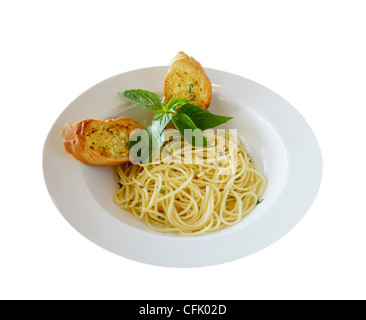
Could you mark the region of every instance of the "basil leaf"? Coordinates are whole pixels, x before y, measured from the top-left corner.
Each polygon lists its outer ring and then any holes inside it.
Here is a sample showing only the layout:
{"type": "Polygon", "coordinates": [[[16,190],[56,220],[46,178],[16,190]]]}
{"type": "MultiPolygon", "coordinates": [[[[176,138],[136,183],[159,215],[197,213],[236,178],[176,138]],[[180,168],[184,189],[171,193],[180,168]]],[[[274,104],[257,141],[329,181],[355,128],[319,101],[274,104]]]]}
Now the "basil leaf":
{"type": "Polygon", "coordinates": [[[178,109],[177,114],[186,114],[199,129],[204,130],[208,129],[213,128],[230,120],[233,117],[228,117],[224,116],[216,115],[210,112],[192,104],[185,104],[178,109]]]}
{"type": "Polygon", "coordinates": [[[153,121],[157,121],[160,122],[160,133],[162,133],[162,132],[168,123],[171,121],[172,117],[172,113],[158,112],[156,112],[153,118],[153,121]]]}
{"type": "Polygon", "coordinates": [[[135,89],[133,90],[129,90],[121,92],[118,94],[135,104],[150,110],[157,111],[162,111],[163,109],[163,105],[161,101],[161,99],[156,93],[144,90],[139,89],[135,89]]]}
{"type": "Polygon", "coordinates": [[[202,147],[203,146],[204,147],[208,145],[208,143],[206,139],[201,132],[190,118],[189,116],[184,113],[178,113],[172,117],[172,120],[175,126],[180,133],[182,137],[194,146],[202,147]]]}
{"type": "Polygon", "coordinates": [[[139,159],[140,163],[151,163],[154,159],[157,153],[160,149],[164,142],[164,135],[161,134],[161,127],[159,122],[155,121],[154,120],[153,124],[145,129],[141,130],[136,133],[131,137],[129,142],[130,148],[130,155],[133,159],[133,163],[137,163],[139,159]],[[136,150],[132,149],[136,147],[136,150]]]}
{"type": "Polygon", "coordinates": [[[152,125],[147,128],[146,129],[149,135],[150,149],[150,163],[152,160],[151,161],[152,156],[155,156],[156,152],[159,151],[164,142],[164,137],[165,136],[160,133],[164,130],[163,129],[158,121],[153,121],[152,125]]]}
{"type": "Polygon", "coordinates": [[[166,107],[166,110],[170,112],[175,112],[177,107],[190,101],[185,99],[181,99],[177,98],[179,99],[174,99],[169,101],[166,107]]]}

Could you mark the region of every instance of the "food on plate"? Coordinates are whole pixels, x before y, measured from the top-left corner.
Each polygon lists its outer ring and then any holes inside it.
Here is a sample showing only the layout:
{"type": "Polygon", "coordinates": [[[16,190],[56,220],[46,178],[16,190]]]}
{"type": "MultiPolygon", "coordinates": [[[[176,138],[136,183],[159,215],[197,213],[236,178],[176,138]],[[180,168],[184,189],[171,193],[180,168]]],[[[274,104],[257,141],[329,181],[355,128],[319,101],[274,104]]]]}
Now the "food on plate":
{"type": "Polygon", "coordinates": [[[210,151],[216,152],[212,147],[208,147],[203,154],[201,148],[185,146],[181,149],[177,147],[177,152],[161,163],[152,165],[148,164],[141,164],[135,165],[128,163],[115,167],[118,178],[119,189],[114,197],[114,201],[123,208],[132,212],[137,219],[144,220],[151,229],[162,232],[177,232],[183,235],[196,235],[216,231],[239,222],[261,202],[261,197],[266,187],[266,179],[260,172],[255,169],[251,160],[243,148],[236,143],[236,139],[230,138],[228,134],[220,137],[216,134],[205,135],[212,146],[215,140],[221,137],[222,147],[218,157],[209,157],[210,151]],[[191,163],[183,163],[187,154],[191,153],[196,160],[191,163]]]}
{"type": "Polygon", "coordinates": [[[176,98],[187,99],[193,104],[207,110],[210,105],[212,96],[212,85],[201,64],[194,59],[183,52],[179,52],[170,65],[169,71],[166,75],[164,82],[164,102],[167,103],[171,100],[176,98]]]}
{"type": "Polygon", "coordinates": [[[107,121],[89,119],[80,121],[71,121],[67,123],[62,127],[61,134],[64,139],[63,144],[65,150],[76,159],[86,164],[102,166],[111,165],[118,165],[129,161],[129,137],[131,132],[136,129],[143,129],[142,125],[135,121],[125,117],[115,119],[105,120],[107,121]]]}
{"type": "Polygon", "coordinates": [[[86,164],[101,166],[115,166],[119,188],[113,198],[114,202],[123,208],[132,212],[139,219],[144,220],[151,229],[161,232],[175,232],[185,235],[196,235],[220,230],[225,227],[238,223],[260,203],[267,184],[266,178],[254,168],[252,161],[238,140],[235,130],[212,129],[231,120],[230,116],[218,115],[207,111],[212,99],[212,85],[203,68],[197,61],[180,51],[171,64],[164,81],[164,98],[153,92],[140,89],[128,89],[118,94],[136,105],[154,111],[152,124],[145,128],[136,121],[124,117],[104,121],[90,119],[79,121],[70,121],[63,126],[61,131],[64,149],[76,159],[86,164]]]}

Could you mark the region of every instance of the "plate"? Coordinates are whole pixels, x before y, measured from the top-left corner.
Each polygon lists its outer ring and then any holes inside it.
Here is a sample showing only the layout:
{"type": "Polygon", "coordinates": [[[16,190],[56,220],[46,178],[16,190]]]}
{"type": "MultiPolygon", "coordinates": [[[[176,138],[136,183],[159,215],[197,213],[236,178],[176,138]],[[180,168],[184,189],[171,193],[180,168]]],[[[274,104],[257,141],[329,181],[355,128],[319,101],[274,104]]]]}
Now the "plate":
{"type": "Polygon", "coordinates": [[[217,232],[191,237],[182,236],[177,234],[162,234],[149,229],[144,222],[135,219],[131,213],[123,210],[114,203],[112,198],[117,189],[117,185],[112,167],[94,167],[83,164],[75,160],[64,151],[60,134],[61,126],[70,120],[103,119],[124,116],[131,118],[146,126],[151,123],[152,115],[150,111],[127,103],[116,93],[124,90],[140,88],[161,94],[165,75],[169,67],[165,66],[135,70],[112,77],[92,87],[77,98],[65,109],[52,126],[45,143],[43,153],[43,166],[44,176],[48,190],[57,208],[68,222],[83,235],[96,244],[118,255],[141,262],[156,265],[172,267],[197,267],[224,263],[247,256],[262,249],[276,241],[296,225],[309,209],[316,196],[320,184],[322,167],[321,152],[313,132],[302,116],[283,98],[261,85],[237,75],[212,69],[205,69],[213,85],[213,95],[210,112],[235,117],[220,127],[225,128],[237,129],[243,144],[254,162],[255,167],[267,177],[268,185],[263,197],[264,201],[260,204],[240,223],[217,232]]]}

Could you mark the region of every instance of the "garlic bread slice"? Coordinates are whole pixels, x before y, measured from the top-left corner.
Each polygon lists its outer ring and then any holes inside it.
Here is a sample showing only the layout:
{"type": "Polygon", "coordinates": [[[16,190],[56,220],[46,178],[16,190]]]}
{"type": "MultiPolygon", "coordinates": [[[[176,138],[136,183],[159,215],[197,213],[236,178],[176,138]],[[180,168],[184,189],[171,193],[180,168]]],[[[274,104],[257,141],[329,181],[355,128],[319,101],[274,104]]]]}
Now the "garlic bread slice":
{"type": "Polygon", "coordinates": [[[210,104],[212,96],[212,85],[201,64],[194,59],[183,52],[179,52],[171,63],[168,73],[166,75],[164,82],[164,103],[168,103],[172,99],[179,98],[188,100],[193,104],[197,105],[203,109],[207,110],[210,104]]]}
{"type": "Polygon", "coordinates": [[[65,124],[61,130],[61,134],[64,139],[63,145],[66,152],[78,160],[87,164],[101,166],[112,165],[116,165],[129,162],[129,137],[131,132],[136,129],[141,129],[144,127],[137,122],[128,118],[123,117],[116,119],[110,119],[105,121],[99,120],[88,119],[80,121],[71,121],[65,124]]]}

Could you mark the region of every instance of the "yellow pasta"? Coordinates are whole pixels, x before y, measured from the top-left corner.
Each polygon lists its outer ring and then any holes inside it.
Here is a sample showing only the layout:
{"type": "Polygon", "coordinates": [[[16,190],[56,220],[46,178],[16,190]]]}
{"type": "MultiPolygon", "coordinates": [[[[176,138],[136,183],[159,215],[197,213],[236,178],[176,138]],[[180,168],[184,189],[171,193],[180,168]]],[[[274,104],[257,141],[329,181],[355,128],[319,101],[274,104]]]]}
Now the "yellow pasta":
{"type": "MultiPolygon", "coordinates": [[[[161,232],[175,232],[185,235],[196,235],[208,232],[213,232],[238,223],[255,208],[262,196],[266,187],[266,178],[254,168],[252,162],[243,147],[231,142],[228,135],[224,135],[223,147],[213,162],[209,156],[210,148],[203,152],[201,148],[183,148],[182,152],[170,156],[169,161],[163,159],[162,163],[154,164],[136,164],[126,163],[115,167],[119,180],[120,188],[114,197],[115,203],[134,214],[137,219],[143,219],[151,229],[161,232]],[[194,163],[183,163],[189,154],[195,159],[194,163]]],[[[215,134],[214,139],[219,140],[215,134]]]]}

